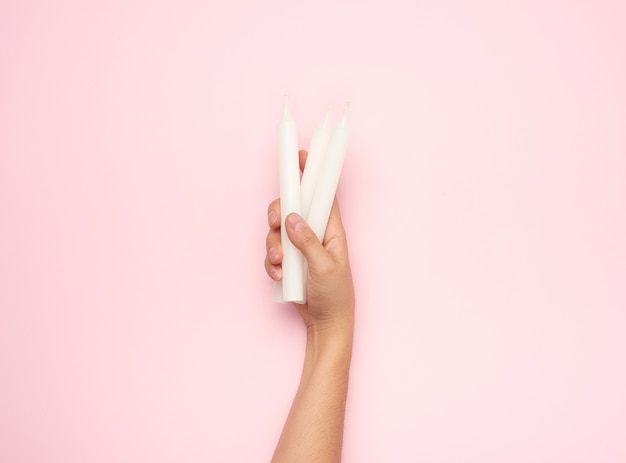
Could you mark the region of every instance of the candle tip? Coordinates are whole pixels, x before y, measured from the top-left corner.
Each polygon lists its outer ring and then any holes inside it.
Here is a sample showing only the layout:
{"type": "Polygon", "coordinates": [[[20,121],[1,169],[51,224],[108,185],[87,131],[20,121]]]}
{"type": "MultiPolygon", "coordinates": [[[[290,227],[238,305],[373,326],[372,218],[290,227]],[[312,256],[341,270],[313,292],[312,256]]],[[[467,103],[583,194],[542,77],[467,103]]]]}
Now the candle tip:
{"type": "Polygon", "coordinates": [[[286,120],[291,120],[291,116],[289,111],[288,102],[288,96],[286,95],[284,96],[283,113],[283,119],[286,120]]]}
{"type": "Polygon", "coordinates": [[[349,102],[346,102],[345,104],[343,113],[341,118],[339,124],[344,126],[347,125],[348,118],[349,102]]]}
{"type": "Polygon", "coordinates": [[[323,122],[323,126],[327,126],[331,123],[330,122],[332,111],[332,106],[329,106],[329,107],[325,115],[323,122]]]}

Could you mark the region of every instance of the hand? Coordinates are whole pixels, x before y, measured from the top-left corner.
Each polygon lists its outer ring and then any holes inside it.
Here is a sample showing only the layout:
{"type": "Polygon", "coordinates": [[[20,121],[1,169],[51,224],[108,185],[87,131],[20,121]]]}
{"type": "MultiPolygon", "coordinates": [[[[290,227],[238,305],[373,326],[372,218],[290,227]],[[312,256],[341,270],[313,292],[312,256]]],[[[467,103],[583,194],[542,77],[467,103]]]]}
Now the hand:
{"type": "MultiPolygon", "coordinates": [[[[307,303],[301,304],[294,303],[309,330],[325,331],[345,330],[352,331],[354,320],[354,292],[345,233],[341,219],[338,202],[335,197],[323,242],[319,241],[312,230],[298,214],[290,214],[286,219],[286,230],[290,240],[302,252],[308,263],[307,282],[306,286],[307,296],[307,303]]],[[[267,234],[265,267],[268,275],[278,282],[282,277],[281,263],[283,258],[280,237],[281,218],[280,199],[275,199],[268,208],[268,219],[270,230],[267,234]]],[[[301,169],[305,167],[307,152],[303,150],[299,152],[301,169]]]]}

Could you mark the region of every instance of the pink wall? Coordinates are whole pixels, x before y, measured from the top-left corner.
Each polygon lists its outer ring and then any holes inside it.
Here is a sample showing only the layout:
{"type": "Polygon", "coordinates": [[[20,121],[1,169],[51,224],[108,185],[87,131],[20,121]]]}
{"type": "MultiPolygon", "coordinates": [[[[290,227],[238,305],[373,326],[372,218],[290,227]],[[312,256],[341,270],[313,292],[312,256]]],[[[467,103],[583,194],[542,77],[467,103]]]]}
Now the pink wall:
{"type": "Polygon", "coordinates": [[[319,1],[306,5],[293,1],[55,1],[4,0],[0,4],[0,462],[268,462],[298,382],[304,347],[304,332],[294,312],[270,301],[271,283],[263,270],[266,206],[278,193],[275,129],[284,92],[289,94],[304,148],[327,105],[351,101],[353,134],[339,194],[349,238],[358,299],[358,322],[345,437],[345,462],[601,463],[626,461],[626,8],[624,1],[319,1]]]}

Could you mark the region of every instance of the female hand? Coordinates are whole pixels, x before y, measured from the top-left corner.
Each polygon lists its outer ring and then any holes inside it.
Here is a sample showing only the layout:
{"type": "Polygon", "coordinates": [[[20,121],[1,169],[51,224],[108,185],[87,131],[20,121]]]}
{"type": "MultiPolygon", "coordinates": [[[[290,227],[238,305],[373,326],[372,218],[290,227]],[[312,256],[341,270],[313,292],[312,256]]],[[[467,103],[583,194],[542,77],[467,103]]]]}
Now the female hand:
{"type": "MultiPolygon", "coordinates": [[[[306,286],[307,300],[305,304],[294,304],[309,329],[320,331],[352,330],[354,319],[354,292],[345,232],[341,219],[338,202],[335,197],[323,243],[318,240],[313,231],[298,214],[290,214],[285,220],[287,235],[297,249],[301,251],[308,263],[307,282],[306,286]]],[[[269,276],[277,282],[282,278],[282,251],[280,237],[281,218],[280,199],[275,199],[268,207],[268,221],[270,228],[266,241],[266,251],[265,267],[269,276]]],[[[305,167],[307,152],[303,150],[299,152],[301,169],[305,167]]]]}

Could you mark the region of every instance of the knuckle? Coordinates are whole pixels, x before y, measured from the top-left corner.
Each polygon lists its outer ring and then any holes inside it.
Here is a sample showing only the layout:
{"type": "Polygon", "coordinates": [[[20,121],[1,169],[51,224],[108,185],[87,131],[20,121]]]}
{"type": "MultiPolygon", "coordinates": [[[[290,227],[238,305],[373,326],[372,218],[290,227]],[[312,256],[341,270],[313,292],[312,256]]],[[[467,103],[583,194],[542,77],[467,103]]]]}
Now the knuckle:
{"type": "Polygon", "coordinates": [[[303,244],[308,247],[312,246],[312,245],[316,244],[317,240],[317,238],[310,228],[305,231],[303,231],[301,239],[303,244]]]}
{"type": "Polygon", "coordinates": [[[270,202],[270,203],[268,207],[268,214],[270,211],[274,211],[276,212],[280,207],[280,198],[277,198],[270,202]]]}
{"type": "Polygon", "coordinates": [[[271,247],[275,247],[280,248],[280,232],[276,231],[271,231],[267,234],[266,239],[266,248],[268,251],[271,247]]]}

